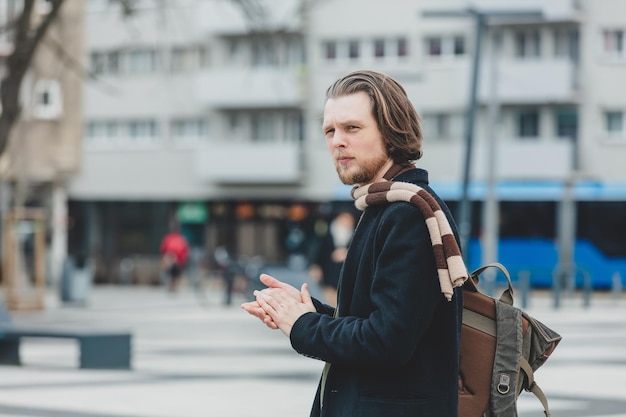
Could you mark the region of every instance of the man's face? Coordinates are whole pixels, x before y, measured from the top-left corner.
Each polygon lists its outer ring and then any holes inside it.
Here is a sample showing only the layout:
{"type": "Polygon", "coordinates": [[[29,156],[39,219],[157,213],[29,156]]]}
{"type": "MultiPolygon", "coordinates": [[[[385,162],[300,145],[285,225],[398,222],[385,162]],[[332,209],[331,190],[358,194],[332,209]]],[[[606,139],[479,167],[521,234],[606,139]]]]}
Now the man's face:
{"type": "Polygon", "coordinates": [[[345,184],[365,184],[380,179],[392,164],[391,158],[387,155],[382,136],[372,112],[372,104],[368,95],[363,92],[352,94],[327,100],[324,111],[323,131],[340,180],[345,184]]]}

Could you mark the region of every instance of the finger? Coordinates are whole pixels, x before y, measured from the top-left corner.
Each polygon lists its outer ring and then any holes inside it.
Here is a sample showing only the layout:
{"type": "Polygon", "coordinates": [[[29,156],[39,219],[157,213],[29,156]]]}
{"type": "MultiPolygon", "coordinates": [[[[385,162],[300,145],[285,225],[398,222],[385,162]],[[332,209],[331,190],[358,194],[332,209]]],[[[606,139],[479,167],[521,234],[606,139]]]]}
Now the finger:
{"type": "Polygon", "coordinates": [[[255,309],[259,308],[259,305],[257,301],[251,301],[253,302],[248,302],[241,304],[241,308],[249,313],[253,314],[252,313],[255,309]]]}
{"type": "Polygon", "coordinates": [[[263,321],[265,325],[271,329],[275,329],[274,330],[278,329],[278,327],[276,323],[270,317],[266,315],[265,319],[263,321]]]}
{"type": "Polygon", "coordinates": [[[290,285],[282,281],[278,280],[278,279],[267,274],[261,274],[260,277],[261,282],[266,285],[266,286],[271,288],[290,289],[292,289],[298,291],[290,285]]]}
{"type": "Polygon", "coordinates": [[[245,311],[254,316],[256,316],[262,319],[266,314],[262,307],[256,302],[255,301],[254,305],[250,305],[250,304],[243,306],[242,307],[245,311]]]}
{"type": "Polygon", "coordinates": [[[307,283],[304,283],[301,288],[301,294],[302,302],[306,304],[313,304],[311,295],[310,294],[307,283]]]}
{"type": "Polygon", "coordinates": [[[268,287],[273,288],[280,288],[283,283],[277,279],[267,274],[261,274],[260,277],[260,281],[265,285],[268,287]]]}
{"type": "Polygon", "coordinates": [[[256,306],[258,306],[258,302],[256,301],[248,301],[250,302],[245,302],[241,304],[241,308],[245,310],[248,310],[249,308],[253,308],[256,306]]]}
{"type": "Polygon", "coordinates": [[[276,311],[275,306],[277,304],[274,299],[263,292],[257,292],[256,297],[257,301],[263,310],[273,318],[273,313],[274,315],[276,311]]]}

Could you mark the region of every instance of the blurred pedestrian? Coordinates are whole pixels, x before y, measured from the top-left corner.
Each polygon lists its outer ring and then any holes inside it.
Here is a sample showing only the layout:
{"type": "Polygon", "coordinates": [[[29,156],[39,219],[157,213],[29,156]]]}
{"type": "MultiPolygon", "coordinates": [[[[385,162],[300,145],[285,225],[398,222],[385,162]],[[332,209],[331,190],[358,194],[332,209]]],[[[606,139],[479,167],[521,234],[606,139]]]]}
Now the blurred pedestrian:
{"type": "Polygon", "coordinates": [[[337,305],[337,290],[341,268],[346,257],[348,247],[354,231],[355,221],[354,215],[349,211],[345,210],[339,212],[331,222],[322,238],[311,263],[309,267],[309,276],[320,285],[325,299],[328,304],[334,307],[337,305]]]}
{"type": "Polygon", "coordinates": [[[214,251],[214,258],[223,281],[224,295],[224,305],[228,306],[232,304],[232,299],[235,288],[235,283],[237,278],[241,273],[240,265],[232,250],[229,250],[226,246],[220,245],[214,251]]]}
{"type": "Polygon", "coordinates": [[[339,281],[338,306],[334,308],[311,298],[306,282],[299,290],[266,274],[260,276],[267,288],[256,292],[256,301],[242,304],[242,308],[263,321],[269,328],[282,330],[298,353],[326,361],[311,413],[313,417],[366,416],[370,417],[417,416],[456,417],[458,413],[459,346],[462,310],[462,293],[459,286],[468,277],[457,246],[449,243],[452,233],[457,238],[453,219],[445,204],[428,185],[428,173],[413,164],[421,157],[422,134],[418,115],[402,86],[389,76],[375,71],[360,70],[350,73],[336,81],[328,90],[323,119],[323,131],[339,177],[343,183],[354,185],[353,196],[365,192],[365,199],[359,199],[359,208],[364,211],[351,241],[339,281]],[[426,216],[414,205],[403,201],[391,203],[396,196],[392,189],[382,197],[374,192],[380,189],[386,190],[392,180],[394,186],[417,187],[441,206],[436,217],[426,216]],[[444,246],[444,259],[435,258],[434,245],[444,246]],[[446,231],[443,240],[437,233],[440,224],[446,231]]]}
{"type": "Polygon", "coordinates": [[[162,239],[160,247],[161,259],[161,265],[168,279],[167,285],[170,292],[177,292],[181,279],[187,265],[189,254],[189,245],[186,239],[180,232],[177,227],[172,227],[171,231],[162,239]]]}

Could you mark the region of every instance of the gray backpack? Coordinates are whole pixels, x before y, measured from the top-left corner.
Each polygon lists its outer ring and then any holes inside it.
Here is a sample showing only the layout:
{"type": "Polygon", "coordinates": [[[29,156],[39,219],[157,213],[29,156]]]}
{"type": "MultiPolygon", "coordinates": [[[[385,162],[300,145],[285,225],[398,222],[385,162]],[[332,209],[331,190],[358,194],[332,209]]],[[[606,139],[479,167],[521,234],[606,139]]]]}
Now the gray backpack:
{"type": "Polygon", "coordinates": [[[464,284],[464,307],[460,354],[459,391],[459,417],[517,417],[517,399],[522,390],[530,391],[541,401],[546,417],[550,416],[547,398],[534,380],[534,371],[545,363],[560,341],[561,336],[517,307],[513,306],[513,289],[508,271],[503,265],[495,263],[478,268],[464,284]],[[489,267],[496,267],[504,274],[508,282],[508,286],[499,299],[495,299],[480,292],[477,287],[479,275],[489,267]]]}

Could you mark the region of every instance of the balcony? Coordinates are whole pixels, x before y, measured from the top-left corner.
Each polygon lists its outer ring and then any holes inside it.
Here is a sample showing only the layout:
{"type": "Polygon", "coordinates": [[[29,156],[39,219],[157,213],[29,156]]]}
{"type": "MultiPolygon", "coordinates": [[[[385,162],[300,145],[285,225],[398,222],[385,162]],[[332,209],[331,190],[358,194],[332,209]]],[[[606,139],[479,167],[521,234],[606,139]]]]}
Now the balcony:
{"type": "Polygon", "coordinates": [[[202,33],[208,36],[231,35],[237,35],[246,34],[252,31],[291,31],[298,30],[300,19],[298,9],[301,1],[295,0],[258,0],[254,2],[249,2],[240,5],[236,2],[224,2],[206,1],[198,3],[197,23],[202,33]]]}
{"type": "Polygon", "coordinates": [[[205,106],[222,109],[237,108],[256,108],[279,107],[283,108],[294,107],[299,107],[303,98],[302,89],[303,75],[294,67],[286,68],[230,68],[211,71],[199,75],[197,92],[199,101],[205,106]]]}
{"type": "MultiPolygon", "coordinates": [[[[566,58],[558,58],[546,59],[542,58],[537,60],[500,59],[497,64],[497,72],[496,77],[497,81],[496,90],[497,98],[501,104],[533,104],[545,102],[562,103],[570,103],[576,99],[576,65],[566,58]]],[[[479,100],[484,103],[489,102],[492,76],[489,63],[485,60],[482,64],[483,68],[479,84],[479,100]]]]}
{"type": "MultiPolygon", "coordinates": [[[[555,138],[542,138],[538,140],[522,140],[518,138],[503,138],[498,140],[495,158],[495,175],[499,181],[562,181],[568,178],[572,172],[574,149],[571,141],[555,138]]],[[[455,182],[462,178],[464,165],[465,148],[457,142],[433,142],[426,145],[424,159],[419,161],[417,165],[428,170],[431,177],[439,181],[455,182]],[[448,160],[454,163],[441,163],[448,160]]],[[[488,163],[490,155],[487,142],[479,137],[473,148],[471,166],[471,181],[486,181],[488,174],[488,163]]]]}
{"type": "Polygon", "coordinates": [[[195,160],[195,168],[196,174],[200,180],[220,184],[291,184],[299,182],[301,178],[301,159],[299,143],[272,143],[262,142],[228,143],[224,142],[215,144],[210,147],[196,153],[195,160]]]}

